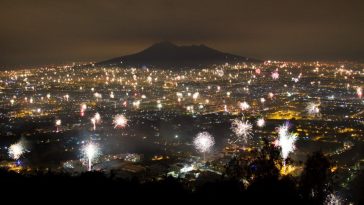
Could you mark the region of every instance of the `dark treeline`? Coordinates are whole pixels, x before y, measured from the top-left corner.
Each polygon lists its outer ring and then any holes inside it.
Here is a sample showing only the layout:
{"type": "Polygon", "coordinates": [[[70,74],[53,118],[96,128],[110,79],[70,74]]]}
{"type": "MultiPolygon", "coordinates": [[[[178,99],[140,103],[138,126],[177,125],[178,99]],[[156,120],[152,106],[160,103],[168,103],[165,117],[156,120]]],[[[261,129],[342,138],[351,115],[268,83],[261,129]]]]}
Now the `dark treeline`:
{"type": "MultiPolygon", "coordinates": [[[[236,156],[226,165],[226,171],[219,179],[201,184],[193,183],[182,179],[167,177],[141,182],[136,179],[127,180],[118,178],[112,173],[107,175],[101,172],[86,172],[76,176],[72,176],[66,173],[58,173],[50,172],[44,173],[20,174],[3,169],[0,170],[0,183],[2,196],[17,196],[24,200],[21,196],[29,196],[39,201],[45,197],[55,200],[73,200],[73,197],[83,200],[91,201],[95,199],[102,200],[123,200],[127,198],[137,201],[141,200],[166,202],[171,199],[170,203],[192,200],[210,201],[219,200],[229,201],[233,200],[240,204],[326,204],[328,195],[333,193],[333,179],[330,160],[320,152],[316,152],[309,156],[304,165],[304,169],[300,177],[281,176],[276,163],[281,162],[279,150],[272,145],[267,143],[256,158],[247,163],[242,157],[236,156]]],[[[363,204],[364,178],[364,173],[361,173],[349,187],[349,200],[357,204],[363,204]]]]}

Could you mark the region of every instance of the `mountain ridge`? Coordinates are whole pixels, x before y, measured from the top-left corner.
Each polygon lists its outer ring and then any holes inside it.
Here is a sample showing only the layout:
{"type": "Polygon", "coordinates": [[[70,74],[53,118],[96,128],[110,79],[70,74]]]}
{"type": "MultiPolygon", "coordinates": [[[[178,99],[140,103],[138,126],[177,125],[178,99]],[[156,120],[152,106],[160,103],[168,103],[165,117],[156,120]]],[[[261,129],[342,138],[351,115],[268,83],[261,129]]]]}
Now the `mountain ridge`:
{"type": "Polygon", "coordinates": [[[152,67],[173,67],[177,68],[186,67],[196,67],[217,64],[231,63],[232,64],[247,62],[263,62],[257,59],[244,57],[241,56],[223,52],[217,50],[209,47],[203,44],[197,45],[187,45],[179,46],[168,41],[162,41],[151,46],[137,53],[114,58],[96,63],[96,65],[101,66],[122,66],[145,67],[143,66],[152,67]]]}

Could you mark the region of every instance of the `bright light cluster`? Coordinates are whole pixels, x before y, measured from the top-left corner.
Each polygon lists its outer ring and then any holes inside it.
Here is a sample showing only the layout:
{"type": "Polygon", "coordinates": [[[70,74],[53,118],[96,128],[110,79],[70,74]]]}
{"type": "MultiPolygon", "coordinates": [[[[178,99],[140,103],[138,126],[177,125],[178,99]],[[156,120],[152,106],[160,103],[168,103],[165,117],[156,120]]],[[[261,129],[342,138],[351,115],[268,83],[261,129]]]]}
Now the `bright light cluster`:
{"type": "Polygon", "coordinates": [[[193,141],[193,143],[197,151],[202,152],[202,153],[209,152],[214,144],[215,144],[215,141],[213,137],[207,132],[201,132],[197,134],[193,141]]]}
{"type": "Polygon", "coordinates": [[[295,143],[297,139],[297,134],[291,133],[289,131],[289,126],[287,124],[280,126],[278,129],[278,140],[276,141],[276,145],[281,147],[281,155],[284,160],[285,161],[290,153],[294,151],[295,149],[295,143]]]}
{"type": "Polygon", "coordinates": [[[114,119],[113,124],[115,125],[114,128],[122,128],[126,126],[127,125],[127,121],[128,121],[126,117],[124,115],[120,114],[119,114],[115,116],[114,119]]]}
{"type": "Polygon", "coordinates": [[[15,160],[17,160],[24,154],[25,150],[25,149],[22,142],[17,142],[19,143],[13,144],[9,147],[8,152],[9,157],[15,160]]]}
{"type": "Polygon", "coordinates": [[[98,146],[95,144],[91,142],[87,143],[82,149],[84,155],[87,160],[88,164],[88,171],[91,171],[92,169],[92,161],[100,155],[100,151],[98,146]]]}
{"type": "Polygon", "coordinates": [[[320,113],[320,109],[319,108],[320,104],[318,103],[311,102],[309,103],[308,104],[306,108],[306,111],[311,115],[316,115],[320,113]]]}
{"type": "Polygon", "coordinates": [[[237,139],[233,142],[242,142],[246,143],[247,141],[252,135],[253,126],[252,125],[249,121],[242,118],[242,120],[236,119],[235,118],[232,122],[231,128],[237,137],[237,139]]]}

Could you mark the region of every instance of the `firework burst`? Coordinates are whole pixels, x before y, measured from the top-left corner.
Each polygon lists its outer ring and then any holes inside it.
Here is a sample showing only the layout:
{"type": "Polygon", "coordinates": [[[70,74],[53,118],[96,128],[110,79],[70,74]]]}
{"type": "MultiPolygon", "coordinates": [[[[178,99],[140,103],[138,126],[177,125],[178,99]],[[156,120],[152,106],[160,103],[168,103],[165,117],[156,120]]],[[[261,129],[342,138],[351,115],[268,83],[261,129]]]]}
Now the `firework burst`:
{"type": "Polygon", "coordinates": [[[311,115],[318,115],[320,113],[320,109],[319,108],[320,104],[318,103],[310,102],[306,107],[307,114],[308,112],[311,115]]]}
{"type": "Polygon", "coordinates": [[[92,119],[91,117],[91,122],[93,125],[93,129],[96,130],[96,124],[99,124],[101,120],[101,117],[99,113],[96,113],[92,119]]]}
{"type": "Polygon", "coordinates": [[[233,120],[231,126],[232,131],[234,132],[237,138],[233,143],[239,142],[243,142],[246,143],[249,137],[250,138],[252,135],[252,130],[253,126],[252,125],[249,121],[242,118],[242,120],[236,119],[233,120]]]}
{"type": "Polygon", "coordinates": [[[342,205],[343,203],[340,197],[332,193],[328,195],[325,200],[324,204],[327,205],[342,205]]]}
{"type": "Polygon", "coordinates": [[[242,111],[247,110],[250,108],[250,105],[245,101],[240,103],[240,107],[242,111]]]}
{"type": "Polygon", "coordinates": [[[271,76],[273,80],[277,80],[279,77],[279,75],[278,71],[274,71],[271,75],[271,76]]]}
{"type": "Polygon", "coordinates": [[[19,143],[13,144],[9,147],[8,152],[9,157],[15,160],[17,160],[24,154],[25,150],[24,144],[21,142],[17,142],[19,143]]]}
{"type": "Polygon", "coordinates": [[[80,115],[83,116],[84,116],[84,113],[87,108],[87,105],[84,103],[83,102],[80,106],[80,115]]]}
{"type": "Polygon", "coordinates": [[[63,96],[66,101],[69,101],[69,96],[70,98],[69,94],[67,94],[63,96]]]}
{"type": "Polygon", "coordinates": [[[362,97],[363,93],[362,87],[357,87],[356,91],[357,93],[357,95],[360,99],[362,97]]]}
{"type": "Polygon", "coordinates": [[[258,127],[264,127],[265,126],[265,122],[264,118],[259,118],[256,123],[258,127]]]}
{"type": "Polygon", "coordinates": [[[192,100],[197,100],[197,99],[199,96],[199,92],[195,92],[192,97],[194,99],[192,100]]]}
{"type": "Polygon", "coordinates": [[[286,160],[289,154],[295,150],[295,143],[297,139],[297,134],[291,133],[289,131],[289,126],[286,124],[281,126],[278,129],[278,138],[276,142],[276,145],[281,147],[281,155],[284,160],[283,164],[284,163],[285,165],[285,160],[286,160]]]}
{"type": "Polygon", "coordinates": [[[94,117],[96,121],[96,122],[100,122],[101,120],[101,115],[98,113],[96,113],[94,117]]]}
{"type": "Polygon", "coordinates": [[[57,125],[55,126],[60,126],[61,124],[61,120],[59,118],[58,120],[56,120],[55,124],[57,125]]]}
{"type": "Polygon", "coordinates": [[[114,119],[113,124],[115,125],[114,128],[123,128],[127,125],[127,121],[128,121],[126,117],[124,115],[120,114],[119,114],[115,116],[114,119]]]}
{"type": "Polygon", "coordinates": [[[81,112],[83,112],[87,109],[87,105],[84,103],[83,103],[80,105],[81,109],[80,107],[81,112]]]}
{"type": "Polygon", "coordinates": [[[82,149],[83,154],[85,159],[86,159],[88,166],[88,171],[91,171],[92,169],[92,161],[100,155],[100,151],[98,145],[91,142],[90,142],[86,144],[82,149]]]}
{"type": "Polygon", "coordinates": [[[204,161],[205,159],[205,154],[206,152],[210,152],[212,147],[215,143],[215,141],[213,137],[212,137],[210,133],[206,132],[201,132],[197,134],[193,141],[194,146],[197,151],[204,153],[204,161]]]}
{"type": "Polygon", "coordinates": [[[59,129],[62,123],[63,122],[59,119],[58,118],[55,122],[55,125],[57,129],[56,132],[59,132],[59,129]]]}

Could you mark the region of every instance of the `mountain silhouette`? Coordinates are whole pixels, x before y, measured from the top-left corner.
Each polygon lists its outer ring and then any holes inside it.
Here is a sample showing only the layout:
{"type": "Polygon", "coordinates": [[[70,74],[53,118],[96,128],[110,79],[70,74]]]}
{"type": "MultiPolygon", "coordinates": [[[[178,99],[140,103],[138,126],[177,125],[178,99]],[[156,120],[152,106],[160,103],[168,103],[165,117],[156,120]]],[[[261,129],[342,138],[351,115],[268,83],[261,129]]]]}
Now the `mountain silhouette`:
{"type": "Polygon", "coordinates": [[[167,41],[163,41],[155,44],[138,53],[115,58],[97,63],[95,65],[102,66],[123,66],[144,67],[142,66],[151,67],[164,67],[169,68],[194,67],[205,66],[215,64],[223,64],[228,63],[233,64],[245,62],[262,62],[259,60],[240,56],[222,52],[208,47],[203,45],[179,46],[167,41]]]}

